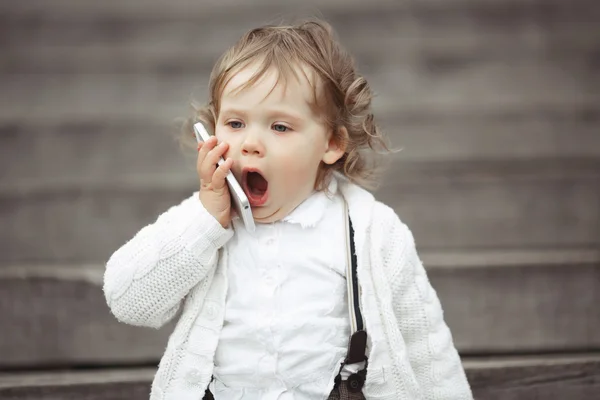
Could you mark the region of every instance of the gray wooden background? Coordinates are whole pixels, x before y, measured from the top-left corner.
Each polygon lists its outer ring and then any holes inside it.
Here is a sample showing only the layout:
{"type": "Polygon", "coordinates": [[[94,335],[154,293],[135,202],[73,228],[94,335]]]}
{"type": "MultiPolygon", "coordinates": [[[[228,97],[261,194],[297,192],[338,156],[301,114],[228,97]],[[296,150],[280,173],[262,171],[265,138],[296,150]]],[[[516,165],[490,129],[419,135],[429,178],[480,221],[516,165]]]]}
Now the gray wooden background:
{"type": "Polygon", "coordinates": [[[331,22],[377,93],[375,114],[395,146],[405,149],[393,157],[377,198],[393,206],[413,230],[420,251],[443,304],[457,344],[463,356],[600,351],[600,25],[600,2],[593,0],[332,0],[326,1],[158,0],[88,1],[66,0],[0,1],[0,369],[155,363],[162,352],[170,328],[154,331],[122,326],[109,314],[101,292],[102,271],[109,255],[143,226],[195,189],[194,152],[183,153],[174,139],[177,118],[188,116],[190,99],[204,100],[209,71],[218,56],[246,30],[261,24],[318,15],[331,22]]]}

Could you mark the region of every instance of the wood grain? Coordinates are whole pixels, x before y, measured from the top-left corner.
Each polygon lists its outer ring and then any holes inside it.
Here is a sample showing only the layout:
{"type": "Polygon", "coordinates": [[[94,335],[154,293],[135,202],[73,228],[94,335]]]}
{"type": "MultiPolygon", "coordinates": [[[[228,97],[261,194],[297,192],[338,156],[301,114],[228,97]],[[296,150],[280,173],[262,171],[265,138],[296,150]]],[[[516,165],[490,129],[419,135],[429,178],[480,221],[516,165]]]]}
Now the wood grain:
{"type": "MultiPolygon", "coordinates": [[[[456,113],[467,115],[495,112],[512,113],[525,110],[541,112],[555,110],[574,111],[592,109],[600,103],[599,77],[597,73],[589,73],[575,65],[530,64],[516,65],[504,65],[500,63],[492,63],[471,69],[463,68],[448,76],[436,73],[429,73],[418,67],[397,68],[394,64],[368,76],[372,86],[378,94],[373,103],[376,114],[389,115],[402,110],[403,114],[426,113],[456,113]],[[579,78],[573,79],[575,73],[579,78]]],[[[6,98],[0,111],[0,123],[18,124],[27,121],[55,123],[64,121],[79,122],[92,119],[101,120],[153,120],[163,123],[188,114],[190,99],[204,99],[208,76],[139,74],[93,74],[89,73],[45,75],[16,73],[3,75],[0,79],[6,98]]]]}
{"type": "MultiPolygon", "coordinates": [[[[195,148],[185,151],[178,142],[179,132],[175,123],[153,123],[149,121],[111,121],[93,120],[81,123],[67,122],[54,124],[26,122],[20,125],[0,125],[0,170],[4,171],[0,186],[0,196],[16,193],[37,193],[77,186],[84,188],[137,186],[144,182],[159,182],[167,187],[182,187],[195,184],[195,148]]],[[[379,119],[394,148],[403,149],[400,153],[389,156],[393,175],[406,169],[404,163],[489,161],[524,160],[545,162],[549,159],[589,159],[600,158],[600,135],[598,129],[600,113],[557,113],[551,115],[531,113],[507,115],[493,113],[474,116],[470,118],[450,115],[427,116],[423,115],[389,115],[379,119]]]]}
{"type": "Polygon", "coordinates": [[[0,314],[3,319],[3,327],[0,337],[0,350],[3,355],[0,361],[0,368],[37,368],[79,365],[109,365],[148,362],[154,363],[158,354],[166,347],[167,339],[173,328],[168,326],[159,331],[120,324],[109,311],[102,292],[102,265],[93,267],[79,266],[66,271],[56,266],[40,270],[35,267],[21,266],[0,272],[0,314]]]}
{"type": "MultiPolygon", "coordinates": [[[[574,351],[600,349],[600,341],[596,333],[600,326],[595,306],[600,300],[600,253],[597,249],[577,250],[562,249],[549,251],[421,252],[430,279],[444,307],[446,320],[452,330],[456,346],[464,355],[531,353],[557,350],[574,351]]],[[[0,368],[53,367],[80,365],[130,365],[136,363],[155,364],[164,350],[172,325],[159,330],[131,327],[120,323],[110,314],[102,292],[103,264],[73,265],[16,265],[0,267],[0,318],[5,328],[0,338],[0,368]]]]}
{"type": "Polygon", "coordinates": [[[532,399],[585,400],[594,399],[600,391],[600,360],[596,352],[588,355],[564,356],[530,357],[492,358],[482,361],[477,361],[466,358],[464,363],[468,378],[472,388],[475,400],[528,400],[532,399]]]}
{"type": "Polygon", "coordinates": [[[442,268],[424,261],[432,284],[436,290],[444,308],[446,320],[452,331],[457,348],[464,354],[498,354],[541,353],[558,349],[562,352],[572,350],[600,349],[600,342],[594,339],[596,330],[600,323],[600,318],[594,310],[594,306],[600,299],[600,258],[593,262],[557,264],[553,262],[507,266],[502,259],[487,258],[482,251],[480,267],[460,265],[442,268]]]}
{"type": "MultiPolygon", "coordinates": [[[[145,2],[141,8],[136,1],[79,7],[78,2],[53,0],[48,2],[33,2],[25,9],[15,5],[5,8],[0,21],[6,33],[5,57],[0,64],[2,72],[124,72],[197,73],[204,70],[247,29],[267,23],[296,18],[306,14],[322,15],[334,25],[341,39],[359,59],[359,65],[368,72],[373,64],[423,63],[422,67],[440,70],[488,59],[507,62],[516,59],[535,59],[555,64],[570,60],[585,63],[584,59],[593,60],[598,48],[598,33],[595,27],[600,11],[597,3],[588,0],[567,3],[554,0],[516,1],[408,2],[378,1],[367,6],[353,0],[341,8],[337,2],[327,2],[317,7],[274,4],[269,0],[247,7],[244,3],[236,4],[236,13],[220,2],[208,4],[178,1],[164,5],[155,1],[145,2]],[[229,23],[220,23],[224,17],[229,23]]],[[[234,0],[223,3],[240,3],[234,0]]]]}
{"type": "MultiPolygon", "coordinates": [[[[597,160],[550,160],[527,161],[432,163],[416,164],[397,162],[375,194],[377,198],[395,209],[401,219],[412,228],[419,246],[424,249],[531,248],[597,246],[600,235],[600,170],[597,160]]],[[[116,179],[111,184],[96,186],[67,185],[42,188],[31,193],[25,185],[22,192],[5,192],[0,198],[0,223],[4,228],[0,233],[0,265],[15,263],[102,261],[144,226],[154,221],[162,212],[191,195],[196,188],[195,172],[189,168],[189,185],[182,179],[172,181],[152,175],[129,181],[116,179]]]]}
{"type": "Polygon", "coordinates": [[[399,2],[392,0],[375,0],[368,4],[358,0],[330,0],[326,2],[315,0],[308,0],[301,5],[290,3],[284,5],[273,0],[259,0],[251,5],[237,0],[228,0],[216,2],[196,2],[188,0],[176,0],[166,4],[158,0],[143,1],[144,7],[140,7],[140,0],[131,0],[85,5],[73,0],[53,0],[49,2],[41,0],[31,0],[28,5],[4,3],[0,3],[0,10],[11,16],[36,15],[76,15],[83,18],[96,16],[100,17],[122,15],[132,18],[151,16],[184,16],[190,14],[210,14],[222,17],[231,15],[232,6],[241,13],[264,12],[305,12],[317,13],[324,12],[339,12],[345,10],[352,13],[368,12],[376,9],[388,12],[397,10],[412,11],[421,10],[431,12],[446,12],[458,9],[491,10],[499,9],[508,11],[515,10],[533,12],[549,9],[573,10],[585,6],[592,8],[596,3],[589,0],[573,0],[569,6],[558,0],[531,0],[525,3],[517,0],[450,0],[442,2],[438,0],[422,0],[418,2],[399,2]]]}

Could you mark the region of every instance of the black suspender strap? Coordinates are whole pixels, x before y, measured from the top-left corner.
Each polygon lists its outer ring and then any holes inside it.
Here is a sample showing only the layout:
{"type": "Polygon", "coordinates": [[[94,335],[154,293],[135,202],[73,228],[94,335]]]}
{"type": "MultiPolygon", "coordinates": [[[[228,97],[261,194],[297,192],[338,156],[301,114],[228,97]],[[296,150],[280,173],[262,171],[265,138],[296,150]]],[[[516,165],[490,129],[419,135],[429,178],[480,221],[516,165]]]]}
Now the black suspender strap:
{"type": "Polygon", "coordinates": [[[357,268],[357,257],[355,249],[354,236],[354,230],[350,218],[347,205],[346,203],[345,209],[347,248],[347,272],[348,304],[350,319],[350,337],[348,351],[344,364],[351,364],[367,360],[366,354],[367,336],[360,307],[360,287],[358,283],[357,268]]]}
{"type": "Polygon", "coordinates": [[[349,232],[350,255],[352,269],[351,272],[351,276],[353,292],[353,302],[352,304],[354,311],[356,323],[356,331],[360,331],[364,329],[363,319],[360,307],[360,291],[358,283],[357,268],[357,258],[355,249],[354,236],[354,231],[353,226],[351,221],[348,216],[349,232]]]}

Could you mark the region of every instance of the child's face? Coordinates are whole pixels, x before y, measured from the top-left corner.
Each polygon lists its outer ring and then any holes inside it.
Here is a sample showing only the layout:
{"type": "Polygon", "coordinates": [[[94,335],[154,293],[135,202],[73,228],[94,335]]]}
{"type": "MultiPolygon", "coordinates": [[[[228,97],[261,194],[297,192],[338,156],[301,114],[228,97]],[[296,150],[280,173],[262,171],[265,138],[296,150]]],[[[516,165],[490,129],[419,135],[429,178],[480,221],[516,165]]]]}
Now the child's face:
{"type": "MultiPolygon", "coordinates": [[[[312,193],[321,162],[334,163],[344,154],[332,140],[328,127],[311,108],[313,97],[313,85],[299,72],[299,80],[292,77],[277,84],[277,72],[271,69],[253,85],[242,90],[235,90],[249,80],[255,71],[256,66],[250,66],[236,74],[226,86],[221,99],[215,133],[219,140],[229,143],[229,148],[225,156],[233,159],[233,173],[244,189],[251,203],[255,220],[260,223],[274,222],[286,216],[312,193]]],[[[310,71],[305,70],[307,76],[311,77],[310,71]]]]}

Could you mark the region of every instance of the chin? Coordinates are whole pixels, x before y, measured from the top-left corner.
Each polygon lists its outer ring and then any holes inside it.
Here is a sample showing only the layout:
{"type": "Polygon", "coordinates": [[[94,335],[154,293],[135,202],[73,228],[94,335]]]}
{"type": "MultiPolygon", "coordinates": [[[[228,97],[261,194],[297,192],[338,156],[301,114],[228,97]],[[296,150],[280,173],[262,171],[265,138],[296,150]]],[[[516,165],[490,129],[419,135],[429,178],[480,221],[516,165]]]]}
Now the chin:
{"type": "Polygon", "coordinates": [[[286,215],[280,211],[282,209],[276,209],[274,210],[267,207],[252,208],[252,213],[256,223],[262,223],[264,224],[269,223],[276,222],[281,219],[286,215]]]}

